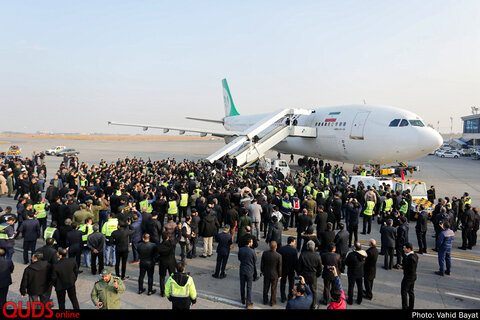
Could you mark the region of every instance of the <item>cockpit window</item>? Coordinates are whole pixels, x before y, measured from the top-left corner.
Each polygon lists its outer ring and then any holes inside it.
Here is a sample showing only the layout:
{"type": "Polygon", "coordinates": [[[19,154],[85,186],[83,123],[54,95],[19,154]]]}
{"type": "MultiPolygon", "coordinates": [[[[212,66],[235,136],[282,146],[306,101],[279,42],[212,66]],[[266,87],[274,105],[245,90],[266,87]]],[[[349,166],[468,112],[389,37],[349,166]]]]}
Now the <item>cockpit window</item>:
{"type": "Polygon", "coordinates": [[[393,119],[389,125],[389,127],[397,127],[400,121],[400,119],[394,119],[394,121],[393,119]]]}
{"type": "Polygon", "coordinates": [[[409,120],[409,122],[412,126],[423,127],[424,127],[424,125],[422,121],[420,120],[409,120]]]}
{"type": "Polygon", "coordinates": [[[402,119],[400,123],[400,127],[403,127],[408,126],[408,121],[406,119],[402,119]]]}

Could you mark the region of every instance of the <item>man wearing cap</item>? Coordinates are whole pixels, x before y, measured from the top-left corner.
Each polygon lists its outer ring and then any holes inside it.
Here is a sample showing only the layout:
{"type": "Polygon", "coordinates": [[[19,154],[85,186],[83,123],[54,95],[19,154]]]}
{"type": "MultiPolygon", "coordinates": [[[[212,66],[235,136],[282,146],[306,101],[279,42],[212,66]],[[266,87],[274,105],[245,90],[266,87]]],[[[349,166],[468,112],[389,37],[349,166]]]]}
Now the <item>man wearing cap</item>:
{"type": "Polygon", "coordinates": [[[16,220],[14,216],[10,216],[6,218],[6,222],[0,224],[0,248],[4,249],[6,254],[5,255],[5,260],[12,260],[13,252],[14,254],[14,250],[15,238],[14,240],[15,232],[13,226],[16,220]]]}
{"type": "Polygon", "coordinates": [[[217,260],[216,264],[215,273],[211,277],[222,279],[226,277],[225,271],[226,265],[228,261],[229,256],[231,247],[233,242],[230,232],[230,227],[227,223],[223,228],[222,232],[221,232],[216,235],[216,240],[218,243],[216,251],[217,253],[217,260]]]}
{"type": "Polygon", "coordinates": [[[101,275],[102,279],[95,283],[91,293],[91,299],[94,305],[99,309],[120,309],[120,299],[119,295],[125,291],[125,286],[122,280],[118,277],[112,275],[110,270],[104,269],[101,275]]]}

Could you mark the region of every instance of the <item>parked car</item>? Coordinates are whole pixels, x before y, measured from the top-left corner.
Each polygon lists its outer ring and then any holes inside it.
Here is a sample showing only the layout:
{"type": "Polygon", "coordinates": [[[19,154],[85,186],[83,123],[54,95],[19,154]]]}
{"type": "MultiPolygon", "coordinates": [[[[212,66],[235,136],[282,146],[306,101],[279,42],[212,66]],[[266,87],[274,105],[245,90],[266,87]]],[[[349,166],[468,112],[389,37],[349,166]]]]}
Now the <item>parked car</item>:
{"type": "Polygon", "coordinates": [[[66,149],[60,151],[56,153],[57,158],[58,157],[62,157],[66,155],[69,156],[75,156],[79,154],[80,152],[75,149],[70,148],[66,148],[66,149]]]}
{"type": "Polygon", "coordinates": [[[64,150],[67,148],[64,146],[55,146],[50,149],[46,150],[45,153],[47,155],[54,155],[58,153],[59,151],[64,150]]]}
{"type": "Polygon", "coordinates": [[[458,152],[456,151],[440,151],[439,153],[438,151],[436,155],[443,158],[459,158],[460,156],[458,152]]]}

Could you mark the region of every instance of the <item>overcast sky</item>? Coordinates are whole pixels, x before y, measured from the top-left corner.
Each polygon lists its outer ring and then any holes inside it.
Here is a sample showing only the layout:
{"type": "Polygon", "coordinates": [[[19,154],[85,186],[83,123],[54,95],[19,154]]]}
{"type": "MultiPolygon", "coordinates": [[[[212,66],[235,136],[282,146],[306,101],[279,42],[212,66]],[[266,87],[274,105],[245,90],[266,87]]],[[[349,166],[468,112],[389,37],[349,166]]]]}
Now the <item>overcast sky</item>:
{"type": "MultiPolygon", "coordinates": [[[[108,126],[107,121],[198,126],[210,125],[183,119],[188,116],[220,119],[224,116],[221,79],[227,78],[235,104],[241,114],[265,112],[288,107],[319,107],[362,103],[397,106],[414,112],[443,132],[450,133],[451,116],[455,132],[461,131],[461,116],[471,114],[471,106],[480,107],[480,1],[443,0],[401,1],[336,0],[295,1],[267,0],[217,1],[158,1],[20,1],[0,1],[0,89],[1,131],[101,132],[106,133],[142,133],[141,129],[108,126]]],[[[150,130],[149,134],[163,132],[150,130]]]]}

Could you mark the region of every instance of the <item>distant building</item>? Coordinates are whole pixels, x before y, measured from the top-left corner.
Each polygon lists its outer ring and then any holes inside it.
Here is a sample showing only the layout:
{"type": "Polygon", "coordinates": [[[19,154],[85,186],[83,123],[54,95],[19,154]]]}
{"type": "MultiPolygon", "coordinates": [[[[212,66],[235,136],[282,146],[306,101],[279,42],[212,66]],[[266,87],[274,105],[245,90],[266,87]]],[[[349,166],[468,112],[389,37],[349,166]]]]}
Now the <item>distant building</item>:
{"type": "Polygon", "coordinates": [[[463,120],[463,131],[462,140],[464,140],[468,145],[479,146],[480,144],[480,114],[474,114],[466,116],[460,118],[463,120]]]}

